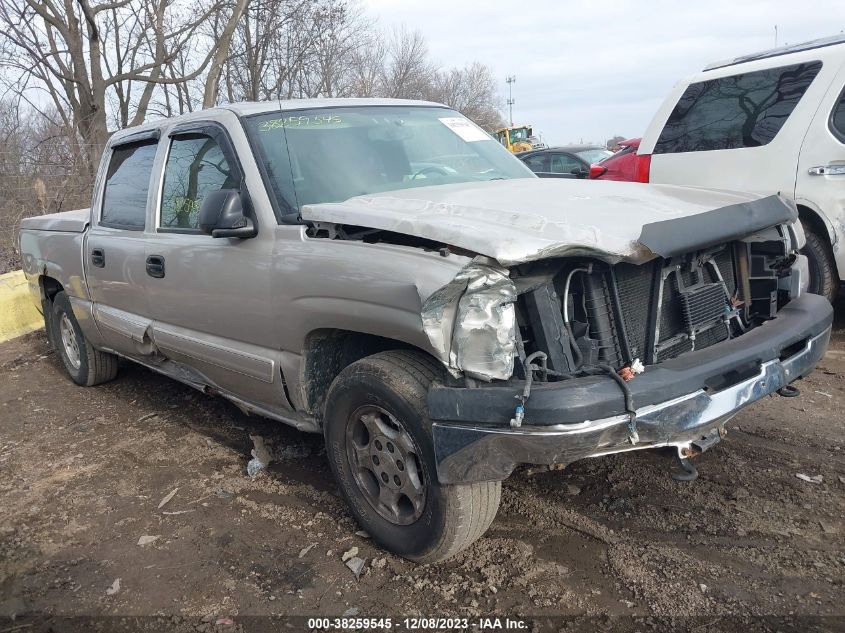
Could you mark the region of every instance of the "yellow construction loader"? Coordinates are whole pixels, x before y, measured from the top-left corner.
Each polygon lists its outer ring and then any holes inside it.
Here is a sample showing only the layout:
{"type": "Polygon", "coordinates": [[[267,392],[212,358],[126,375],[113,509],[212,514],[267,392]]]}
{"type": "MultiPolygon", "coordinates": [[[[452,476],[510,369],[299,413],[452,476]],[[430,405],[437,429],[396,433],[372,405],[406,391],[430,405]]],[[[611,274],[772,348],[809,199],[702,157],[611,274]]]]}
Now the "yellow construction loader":
{"type": "Polygon", "coordinates": [[[541,149],[546,147],[544,143],[534,136],[532,126],[519,126],[507,127],[496,130],[494,134],[496,139],[510,151],[516,153],[533,149],[541,149]]]}

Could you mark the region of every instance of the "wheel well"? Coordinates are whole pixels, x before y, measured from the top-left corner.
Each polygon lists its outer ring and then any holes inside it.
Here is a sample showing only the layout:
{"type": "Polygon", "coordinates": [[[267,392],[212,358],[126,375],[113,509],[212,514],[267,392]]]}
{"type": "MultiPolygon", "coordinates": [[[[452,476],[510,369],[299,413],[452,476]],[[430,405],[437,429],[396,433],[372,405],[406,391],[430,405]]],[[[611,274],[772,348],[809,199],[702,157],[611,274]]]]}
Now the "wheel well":
{"type": "Polygon", "coordinates": [[[817,213],[808,207],[800,205],[798,205],[799,218],[803,225],[808,226],[815,233],[819,236],[825,238],[828,243],[830,243],[830,234],[828,228],[822,219],[817,213]]]}
{"type": "MultiPolygon", "coordinates": [[[[798,205],[799,218],[803,225],[810,228],[817,236],[823,239],[827,247],[832,255],[832,246],[830,232],[823,219],[812,209],[802,205],[798,205]]],[[[834,273],[837,274],[835,258],[830,258],[834,269],[834,273]]]]}
{"type": "Polygon", "coordinates": [[[398,349],[418,349],[401,341],[358,332],[336,329],[320,329],[312,332],[307,336],[304,353],[302,388],[307,410],[321,418],[324,401],[329,388],[335,377],[346,367],[360,359],[382,351],[398,349]]]}
{"type": "Polygon", "coordinates": [[[43,298],[48,300],[51,302],[57,293],[63,290],[63,286],[55,279],[46,275],[42,275],[39,279],[39,283],[41,288],[43,298]]]}

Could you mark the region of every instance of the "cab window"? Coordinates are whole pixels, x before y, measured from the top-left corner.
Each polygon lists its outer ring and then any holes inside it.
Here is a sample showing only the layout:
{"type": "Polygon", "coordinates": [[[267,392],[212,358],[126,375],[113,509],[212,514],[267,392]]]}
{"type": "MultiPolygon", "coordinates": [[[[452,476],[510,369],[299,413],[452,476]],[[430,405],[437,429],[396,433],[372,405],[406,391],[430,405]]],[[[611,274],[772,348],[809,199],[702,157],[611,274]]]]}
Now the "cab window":
{"type": "Polygon", "coordinates": [[[157,141],[147,141],[123,145],[113,148],[108,167],[99,224],[107,227],[142,231],[145,225],[147,202],[152,171],[157,145],[157,141]]]}
{"type": "Polygon", "coordinates": [[[165,167],[160,210],[159,229],[197,231],[200,206],[205,196],[210,193],[222,189],[237,189],[239,185],[239,178],[232,168],[218,142],[212,137],[201,134],[173,137],[165,167]]]}

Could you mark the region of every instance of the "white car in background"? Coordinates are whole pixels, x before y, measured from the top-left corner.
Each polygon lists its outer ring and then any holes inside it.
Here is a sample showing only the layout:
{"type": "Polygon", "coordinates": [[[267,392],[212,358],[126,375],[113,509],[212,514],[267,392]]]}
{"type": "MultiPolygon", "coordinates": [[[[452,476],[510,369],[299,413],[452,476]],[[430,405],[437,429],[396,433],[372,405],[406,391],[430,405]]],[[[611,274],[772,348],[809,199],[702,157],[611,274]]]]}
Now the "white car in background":
{"type": "Polygon", "coordinates": [[[845,276],[845,93],[845,35],[841,35],[775,49],[712,64],[676,85],[654,117],[639,146],[635,179],[641,182],[679,184],[768,194],[779,193],[795,201],[806,237],[805,253],[809,259],[810,291],[834,299],[845,276]]]}

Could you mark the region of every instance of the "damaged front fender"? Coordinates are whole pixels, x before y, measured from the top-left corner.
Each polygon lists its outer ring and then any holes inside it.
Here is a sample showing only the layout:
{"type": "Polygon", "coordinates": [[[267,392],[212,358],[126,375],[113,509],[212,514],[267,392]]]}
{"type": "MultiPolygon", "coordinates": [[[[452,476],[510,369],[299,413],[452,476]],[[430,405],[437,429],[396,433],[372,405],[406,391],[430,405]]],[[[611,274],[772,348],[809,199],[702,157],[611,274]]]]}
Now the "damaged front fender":
{"type": "Polygon", "coordinates": [[[460,271],[453,280],[433,293],[423,304],[421,313],[424,331],[443,362],[454,375],[463,375],[484,380],[507,379],[513,374],[516,343],[516,323],[514,303],[518,292],[509,275],[509,271],[486,258],[477,257],[460,271]]]}

